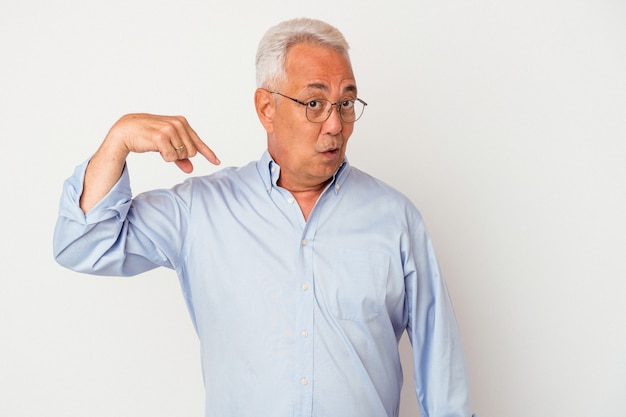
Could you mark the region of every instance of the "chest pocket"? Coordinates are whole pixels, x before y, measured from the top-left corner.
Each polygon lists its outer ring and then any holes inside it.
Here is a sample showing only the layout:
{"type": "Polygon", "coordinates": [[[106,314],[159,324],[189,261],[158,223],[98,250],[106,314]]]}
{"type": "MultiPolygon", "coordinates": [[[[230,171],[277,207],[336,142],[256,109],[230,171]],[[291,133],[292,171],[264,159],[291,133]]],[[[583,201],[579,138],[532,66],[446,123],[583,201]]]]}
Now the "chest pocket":
{"type": "Polygon", "coordinates": [[[389,256],[383,253],[365,251],[343,250],[335,253],[321,269],[322,274],[316,277],[316,287],[318,291],[322,291],[328,308],[334,317],[341,320],[351,320],[361,322],[370,321],[379,316],[385,306],[385,294],[389,273],[389,256]]]}

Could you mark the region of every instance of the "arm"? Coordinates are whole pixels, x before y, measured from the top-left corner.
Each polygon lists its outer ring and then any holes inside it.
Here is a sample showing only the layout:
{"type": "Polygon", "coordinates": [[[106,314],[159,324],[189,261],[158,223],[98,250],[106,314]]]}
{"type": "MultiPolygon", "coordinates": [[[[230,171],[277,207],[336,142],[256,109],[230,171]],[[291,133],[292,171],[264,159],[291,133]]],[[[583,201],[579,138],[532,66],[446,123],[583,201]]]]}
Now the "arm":
{"type": "Polygon", "coordinates": [[[166,162],[174,162],[182,170],[187,173],[193,172],[193,165],[189,159],[199,153],[213,164],[220,164],[219,160],[211,149],[202,141],[184,118],[179,116],[158,116],[146,114],[130,114],[123,117],[114,124],[101,145],[90,161],[85,173],[84,184],[80,200],[80,207],[85,214],[107,194],[119,179],[125,164],[126,158],[130,152],[159,152],[166,162]]]}
{"type": "Polygon", "coordinates": [[[114,125],[98,150],[90,160],[78,166],[74,174],[64,184],[53,241],[54,258],[62,265],[73,270],[93,274],[129,276],[160,266],[172,266],[182,242],[174,238],[182,233],[181,216],[174,215],[180,212],[179,200],[175,193],[162,191],[150,193],[150,201],[146,202],[146,198],[133,200],[125,160],[130,152],[159,151],[165,161],[174,161],[184,172],[190,172],[193,168],[188,158],[199,152],[213,163],[220,163],[212,151],[197,136],[182,117],[155,116],[142,114],[124,116],[114,125]]]}
{"type": "Polygon", "coordinates": [[[405,267],[405,279],[407,295],[407,304],[409,320],[407,330],[412,346],[414,358],[414,375],[415,387],[422,417],[469,417],[469,390],[463,348],[452,305],[445,283],[440,272],[432,243],[420,219],[411,239],[410,257],[405,267]]]}

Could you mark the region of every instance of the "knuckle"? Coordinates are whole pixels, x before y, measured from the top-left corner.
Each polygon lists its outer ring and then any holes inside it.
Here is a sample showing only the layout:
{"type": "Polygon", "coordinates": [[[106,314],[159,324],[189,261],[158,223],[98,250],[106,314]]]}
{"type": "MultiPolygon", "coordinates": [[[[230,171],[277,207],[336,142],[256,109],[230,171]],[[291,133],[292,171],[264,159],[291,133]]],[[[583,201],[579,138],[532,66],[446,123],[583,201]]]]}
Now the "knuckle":
{"type": "Polygon", "coordinates": [[[162,128],[158,130],[154,133],[154,137],[156,142],[161,145],[169,144],[170,143],[171,133],[167,131],[169,130],[166,128],[162,128]]]}
{"type": "Polygon", "coordinates": [[[161,128],[161,132],[166,136],[169,138],[170,138],[175,135],[177,130],[175,126],[174,125],[170,123],[165,123],[161,128]]]}
{"type": "Polygon", "coordinates": [[[174,128],[178,130],[183,129],[184,129],[187,124],[188,124],[186,118],[183,116],[177,115],[179,116],[173,116],[170,120],[170,122],[174,128]]]}

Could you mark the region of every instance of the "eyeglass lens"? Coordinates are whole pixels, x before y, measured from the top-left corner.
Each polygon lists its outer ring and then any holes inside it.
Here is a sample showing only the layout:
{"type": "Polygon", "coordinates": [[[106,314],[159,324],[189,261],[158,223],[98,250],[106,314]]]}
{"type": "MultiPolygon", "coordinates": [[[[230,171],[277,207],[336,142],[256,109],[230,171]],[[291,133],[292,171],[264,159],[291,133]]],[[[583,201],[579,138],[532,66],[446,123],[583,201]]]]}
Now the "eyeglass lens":
{"type": "MultiPolygon", "coordinates": [[[[322,122],[329,119],[333,104],[327,100],[320,99],[320,100],[311,101],[306,106],[306,117],[312,122],[322,122]]],[[[364,104],[359,100],[346,100],[336,104],[338,106],[341,119],[345,122],[353,122],[359,119],[364,110],[364,104]]]]}

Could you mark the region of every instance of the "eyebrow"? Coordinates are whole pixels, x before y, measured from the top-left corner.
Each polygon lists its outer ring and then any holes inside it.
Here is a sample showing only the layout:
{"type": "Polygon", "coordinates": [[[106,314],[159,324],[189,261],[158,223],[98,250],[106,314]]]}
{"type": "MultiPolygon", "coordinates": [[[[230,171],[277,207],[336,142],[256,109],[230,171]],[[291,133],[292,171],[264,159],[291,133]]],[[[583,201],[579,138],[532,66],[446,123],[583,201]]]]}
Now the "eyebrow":
{"type": "MultiPolygon", "coordinates": [[[[320,90],[327,93],[329,89],[327,85],[322,83],[311,83],[306,86],[305,91],[312,90],[320,90]]],[[[356,86],[352,84],[349,85],[344,88],[342,95],[348,92],[356,92],[357,90],[356,86]]]]}

